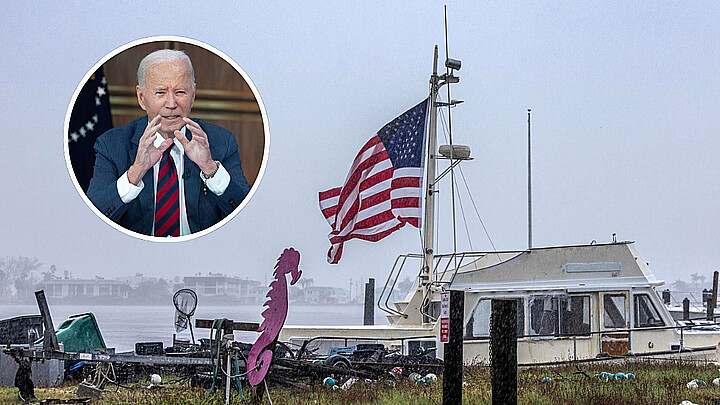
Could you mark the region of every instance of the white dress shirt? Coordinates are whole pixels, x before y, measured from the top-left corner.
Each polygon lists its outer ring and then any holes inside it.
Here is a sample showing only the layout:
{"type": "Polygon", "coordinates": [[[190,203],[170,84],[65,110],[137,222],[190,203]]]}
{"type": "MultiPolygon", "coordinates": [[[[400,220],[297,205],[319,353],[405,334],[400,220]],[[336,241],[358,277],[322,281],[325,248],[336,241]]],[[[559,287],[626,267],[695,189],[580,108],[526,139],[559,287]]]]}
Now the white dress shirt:
{"type": "MultiPolygon", "coordinates": [[[[182,176],[184,172],[184,149],[181,143],[174,137],[174,146],[169,153],[174,160],[179,184],[180,231],[180,236],[189,235],[191,232],[188,221],[184,189],[184,182],[182,176]]],[[[126,171],[117,181],[117,190],[119,195],[124,203],[128,203],[137,197],[145,186],[141,178],[137,186],[133,185],[129,180],[126,171]]],[[[212,178],[205,180],[200,172],[201,179],[205,182],[208,189],[218,196],[222,195],[228,186],[230,181],[230,176],[226,169],[218,162],[218,170],[212,178]]],[[[157,193],[157,187],[158,175],[160,167],[160,160],[153,167],[153,183],[154,197],[157,193]]],[[[164,139],[158,132],[153,145],[158,148],[164,139]]],[[[186,135],[186,127],[182,127],[181,132],[186,135]]],[[[153,224],[152,234],[154,234],[154,219],[153,224]]]]}

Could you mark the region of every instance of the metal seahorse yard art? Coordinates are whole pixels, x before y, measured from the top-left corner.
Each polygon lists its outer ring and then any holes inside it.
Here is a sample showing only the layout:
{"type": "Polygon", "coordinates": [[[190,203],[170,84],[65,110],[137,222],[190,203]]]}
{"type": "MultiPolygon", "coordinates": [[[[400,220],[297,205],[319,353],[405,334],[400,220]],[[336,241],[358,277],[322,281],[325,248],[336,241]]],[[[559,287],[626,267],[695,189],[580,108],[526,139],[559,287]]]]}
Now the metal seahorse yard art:
{"type": "Polygon", "coordinates": [[[248,381],[252,386],[256,386],[262,382],[271,364],[274,345],[285,322],[288,310],[288,288],[286,274],[291,276],[290,284],[294,285],[299,279],[302,273],[299,267],[300,256],[299,252],[292,248],[287,248],[279,257],[275,266],[274,279],[270,284],[270,289],[266,296],[268,300],[263,305],[267,307],[262,314],[263,320],[258,330],[261,334],[251,348],[247,361],[248,381]]]}

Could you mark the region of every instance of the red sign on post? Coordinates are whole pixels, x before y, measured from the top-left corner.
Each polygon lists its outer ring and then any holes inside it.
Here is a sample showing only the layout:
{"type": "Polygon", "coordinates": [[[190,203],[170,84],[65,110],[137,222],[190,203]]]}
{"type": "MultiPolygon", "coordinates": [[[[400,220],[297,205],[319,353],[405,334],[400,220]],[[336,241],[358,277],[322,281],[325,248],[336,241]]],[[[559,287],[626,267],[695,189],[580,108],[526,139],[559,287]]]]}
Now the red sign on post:
{"type": "Polygon", "coordinates": [[[441,295],[440,322],[440,343],[449,343],[449,322],[450,296],[450,292],[442,292],[441,295]]]}

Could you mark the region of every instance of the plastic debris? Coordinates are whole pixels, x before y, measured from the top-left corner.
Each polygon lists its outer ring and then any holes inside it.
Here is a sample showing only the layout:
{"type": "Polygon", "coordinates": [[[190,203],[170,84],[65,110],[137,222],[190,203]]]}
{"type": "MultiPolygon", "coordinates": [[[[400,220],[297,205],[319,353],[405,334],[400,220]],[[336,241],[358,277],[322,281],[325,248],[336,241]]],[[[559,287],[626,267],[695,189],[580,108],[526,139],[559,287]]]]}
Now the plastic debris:
{"type": "Polygon", "coordinates": [[[690,401],[686,400],[682,401],[679,405],[699,405],[697,404],[696,404],[690,401]]]}
{"type": "Polygon", "coordinates": [[[412,382],[417,382],[418,380],[422,378],[422,377],[419,373],[413,372],[408,376],[409,380],[414,381],[412,382]]]}
{"type": "Polygon", "coordinates": [[[150,380],[151,384],[160,384],[162,380],[160,375],[156,374],[151,374],[150,376],[150,380]]]}
{"type": "Polygon", "coordinates": [[[552,383],[554,382],[552,378],[548,376],[544,377],[541,380],[542,383],[552,383]]]}
{"type": "Polygon", "coordinates": [[[621,380],[627,379],[626,374],[622,372],[617,372],[619,373],[616,373],[614,378],[616,381],[621,380]]]}
{"type": "Polygon", "coordinates": [[[464,381],[462,383],[462,387],[464,388],[469,386],[469,383],[468,383],[464,381]]]}
{"type": "Polygon", "coordinates": [[[332,387],[336,385],[336,381],[331,377],[326,377],[323,381],[323,385],[328,387],[332,387]]]}
{"type": "Polygon", "coordinates": [[[354,383],[358,381],[358,378],[352,377],[351,377],[342,385],[342,389],[344,390],[348,390],[354,383]]]}
{"type": "Polygon", "coordinates": [[[396,384],[395,381],[391,380],[387,380],[387,385],[391,387],[391,388],[395,388],[396,384]]]}
{"type": "Polygon", "coordinates": [[[713,378],[712,384],[716,386],[720,386],[720,378],[715,378],[714,380],[713,378]]]}
{"type": "Polygon", "coordinates": [[[403,369],[400,367],[395,367],[388,373],[394,378],[399,378],[401,377],[403,373],[403,369]]]}
{"type": "Polygon", "coordinates": [[[607,382],[610,380],[615,378],[615,376],[614,374],[603,371],[595,376],[597,377],[606,382],[607,382]]]}
{"type": "Polygon", "coordinates": [[[431,373],[428,374],[424,377],[432,382],[436,382],[437,380],[437,376],[438,375],[431,373]]]}
{"type": "Polygon", "coordinates": [[[686,388],[691,389],[696,389],[698,388],[706,385],[704,381],[696,379],[694,379],[685,385],[688,387],[686,388]]]}
{"type": "Polygon", "coordinates": [[[627,379],[630,380],[636,380],[636,376],[632,373],[627,373],[626,376],[627,379]]]}

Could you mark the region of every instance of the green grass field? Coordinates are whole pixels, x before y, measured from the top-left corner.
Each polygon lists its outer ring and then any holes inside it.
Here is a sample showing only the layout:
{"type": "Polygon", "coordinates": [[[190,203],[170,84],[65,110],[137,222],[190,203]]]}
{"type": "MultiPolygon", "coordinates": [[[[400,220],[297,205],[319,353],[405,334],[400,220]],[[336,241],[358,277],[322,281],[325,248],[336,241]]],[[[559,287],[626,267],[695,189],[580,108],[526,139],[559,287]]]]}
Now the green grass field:
{"type": "MultiPolygon", "coordinates": [[[[531,405],[580,404],[612,405],[617,404],[680,404],[684,399],[699,404],[720,404],[720,388],[713,385],[712,380],[720,376],[719,367],[707,364],[664,362],[630,362],[607,364],[586,364],[578,366],[590,376],[605,371],[614,374],[618,372],[633,373],[637,380],[605,381],[595,377],[587,378],[577,372],[575,366],[532,368],[520,369],[518,376],[518,403],[531,405]],[[693,379],[703,380],[708,385],[692,390],[685,385],[693,379]],[[553,382],[542,382],[543,377],[551,377],[553,382]]],[[[348,390],[332,389],[318,385],[309,390],[292,389],[275,386],[269,386],[270,399],[274,405],[289,404],[374,404],[387,405],[410,404],[442,404],[442,381],[421,387],[403,378],[392,388],[385,379],[372,384],[359,381],[348,390]]],[[[109,385],[101,400],[92,402],[96,404],[141,404],[145,405],[166,404],[224,404],[223,391],[214,396],[207,397],[207,390],[192,388],[186,384],[169,384],[157,390],[147,390],[147,383],[129,385],[129,388],[119,388],[109,385]]],[[[490,370],[485,367],[470,367],[465,370],[465,380],[468,384],[463,393],[463,404],[491,404],[490,370]]],[[[40,399],[55,398],[73,399],[76,385],[68,385],[51,389],[36,389],[36,396],[40,399]]],[[[0,388],[0,404],[19,403],[16,388],[0,388]]],[[[236,397],[230,403],[241,404],[240,398],[236,397]]]]}

